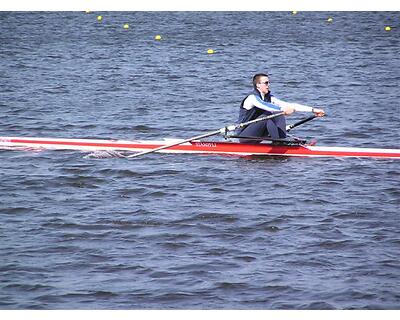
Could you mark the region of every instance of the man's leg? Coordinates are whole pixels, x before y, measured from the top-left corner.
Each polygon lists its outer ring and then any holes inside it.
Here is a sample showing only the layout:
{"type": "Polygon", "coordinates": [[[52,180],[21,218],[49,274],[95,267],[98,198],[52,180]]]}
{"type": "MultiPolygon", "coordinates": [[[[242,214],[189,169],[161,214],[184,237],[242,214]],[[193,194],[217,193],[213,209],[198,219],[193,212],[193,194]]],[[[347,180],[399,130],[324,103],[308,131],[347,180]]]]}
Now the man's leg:
{"type": "MultiPolygon", "coordinates": [[[[269,137],[273,139],[281,139],[286,138],[286,120],[285,116],[279,116],[272,119],[260,121],[249,125],[239,134],[239,136],[250,137],[269,137]]],[[[260,143],[261,141],[250,140],[244,138],[239,140],[242,143],[260,143]]],[[[270,113],[264,113],[259,117],[264,117],[272,114],[270,113]]]]}
{"type": "Polygon", "coordinates": [[[270,136],[273,139],[281,139],[286,138],[286,120],[285,116],[282,115],[269,120],[268,120],[266,125],[270,136]]]}
{"type": "MultiPolygon", "coordinates": [[[[239,136],[248,137],[267,137],[268,135],[266,120],[262,120],[264,121],[257,122],[249,125],[239,134],[239,136]]],[[[262,142],[260,141],[248,139],[244,138],[238,140],[242,143],[249,143],[256,144],[262,142]]]]}

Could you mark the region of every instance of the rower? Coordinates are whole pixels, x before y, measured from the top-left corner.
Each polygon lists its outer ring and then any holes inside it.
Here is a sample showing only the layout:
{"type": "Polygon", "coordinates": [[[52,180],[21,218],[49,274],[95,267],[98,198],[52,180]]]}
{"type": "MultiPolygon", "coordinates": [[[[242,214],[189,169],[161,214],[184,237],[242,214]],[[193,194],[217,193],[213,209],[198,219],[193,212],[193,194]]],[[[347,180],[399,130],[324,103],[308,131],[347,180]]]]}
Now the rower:
{"type": "Polygon", "coordinates": [[[263,121],[253,123],[243,128],[239,128],[236,133],[239,137],[239,141],[243,143],[258,143],[262,142],[252,139],[246,139],[246,137],[267,137],[278,140],[285,139],[287,135],[286,126],[286,120],[285,115],[289,115],[296,111],[305,112],[313,112],[316,116],[321,117],[325,115],[324,109],[316,108],[296,103],[290,103],[279,99],[272,95],[270,89],[270,82],[268,74],[264,73],[258,73],[253,76],[253,92],[245,97],[240,105],[239,116],[239,123],[245,122],[276,113],[284,111],[284,115],[263,121]]]}

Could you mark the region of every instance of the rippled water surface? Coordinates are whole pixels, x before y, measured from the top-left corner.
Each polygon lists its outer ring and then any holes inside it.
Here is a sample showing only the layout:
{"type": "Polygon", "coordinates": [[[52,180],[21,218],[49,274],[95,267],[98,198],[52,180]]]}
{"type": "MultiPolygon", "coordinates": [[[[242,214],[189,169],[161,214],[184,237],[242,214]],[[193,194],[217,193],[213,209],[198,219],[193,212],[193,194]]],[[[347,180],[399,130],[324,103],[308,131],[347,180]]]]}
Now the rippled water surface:
{"type": "MultiPolygon", "coordinates": [[[[0,309],[400,309],[399,229],[400,163],[394,160],[352,159],[253,158],[243,159],[234,157],[154,154],[131,160],[117,158],[95,159],[76,151],[1,151],[0,156],[0,309]]],[[[2,136],[28,136],[77,138],[156,139],[164,137],[186,138],[236,122],[240,100],[251,90],[250,81],[254,72],[270,72],[273,92],[281,98],[306,104],[324,106],[329,116],[295,130],[297,135],[318,138],[318,145],[399,148],[399,87],[400,83],[399,28],[385,33],[384,25],[398,26],[399,12],[339,13],[310,12],[293,15],[286,12],[178,12],[103,12],[103,22],[96,21],[97,13],[12,13],[0,12],[0,128],[2,136]],[[162,41],[153,40],[156,34],[162,35],[162,41]],[[330,14],[333,18],[332,24],[325,21],[330,14]],[[217,53],[208,56],[209,47],[217,53]]],[[[296,121],[302,115],[293,115],[288,121],[296,121]]]]}

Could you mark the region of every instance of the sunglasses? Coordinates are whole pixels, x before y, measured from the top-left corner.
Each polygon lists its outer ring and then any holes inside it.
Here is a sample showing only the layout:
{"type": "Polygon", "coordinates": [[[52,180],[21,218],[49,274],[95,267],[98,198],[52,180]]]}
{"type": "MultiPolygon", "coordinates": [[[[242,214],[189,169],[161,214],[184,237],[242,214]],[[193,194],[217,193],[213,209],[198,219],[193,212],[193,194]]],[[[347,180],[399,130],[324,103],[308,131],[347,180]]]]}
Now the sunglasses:
{"type": "Polygon", "coordinates": [[[260,82],[260,84],[269,85],[270,83],[270,81],[266,81],[264,82],[260,82]]]}

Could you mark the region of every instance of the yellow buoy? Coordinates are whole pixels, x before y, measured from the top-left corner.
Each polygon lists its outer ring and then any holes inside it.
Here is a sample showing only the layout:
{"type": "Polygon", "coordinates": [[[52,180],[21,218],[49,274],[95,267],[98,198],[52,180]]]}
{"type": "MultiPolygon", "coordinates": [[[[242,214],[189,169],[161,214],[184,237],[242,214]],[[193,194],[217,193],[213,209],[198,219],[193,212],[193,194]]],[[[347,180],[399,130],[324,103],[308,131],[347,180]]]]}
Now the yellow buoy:
{"type": "Polygon", "coordinates": [[[385,29],[385,31],[391,31],[391,27],[390,26],[386,26],[385,29]]]}
{"type": "Polygon", "coordinates": [[[98,17],[97,15],[97,20],[100,21],[102,21],[103,18],[100,14],[98,17]]]}
{"type": "Polygon", "coordinates": [[[333,18],[332,17],[328,17],[327,22],[329,22],[329,23],[333,22],[333,18]]]}
{"type": "Polygon", "coordinates": [[[208,49],[207,52],[207,54],[213,54],[216,52],[212,49],[208,49]]]}
{"type": "Polygon", "coordinates": [[[158,40],[162,40],[162,39],[161,35],[156,35],[154,39],[160,41],[158,40]]]}
{"type": "Polygon", "coordinates": [[[127,24],[124,24],[123,28],[125,29],[129,29],[129,24],[125,23],[127,24]]]}
{"type": "Polygon", "coordinates": [[[297,11],[292,11],[292,15],[296,15],[297,13],[297,11]]]}

